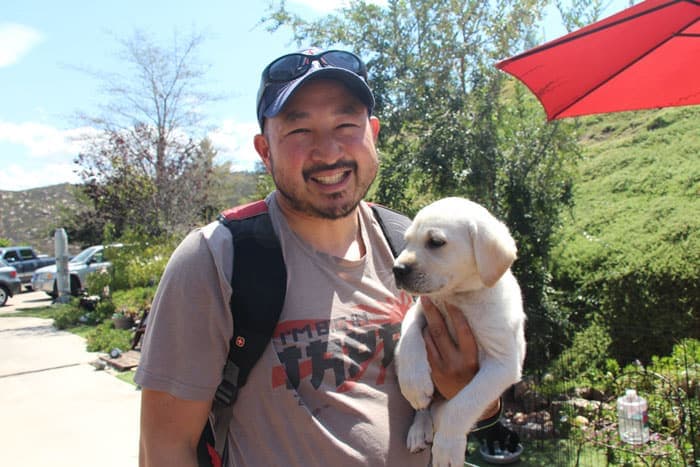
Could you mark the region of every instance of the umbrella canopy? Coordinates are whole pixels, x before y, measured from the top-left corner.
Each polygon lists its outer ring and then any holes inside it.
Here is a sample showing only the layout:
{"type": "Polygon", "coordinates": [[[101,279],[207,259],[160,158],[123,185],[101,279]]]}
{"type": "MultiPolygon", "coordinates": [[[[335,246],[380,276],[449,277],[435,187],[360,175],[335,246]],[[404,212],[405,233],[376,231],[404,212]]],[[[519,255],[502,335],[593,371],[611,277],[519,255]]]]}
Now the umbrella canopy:
{"type": "Polygon", "coordinates": [[[516,56],[498,63],[497,67],[521,80],[538,98],[544,107],[548,120],[590,114],[687,105],[700,104],[700,0],[647,0],[609,17],[516,56]]]}

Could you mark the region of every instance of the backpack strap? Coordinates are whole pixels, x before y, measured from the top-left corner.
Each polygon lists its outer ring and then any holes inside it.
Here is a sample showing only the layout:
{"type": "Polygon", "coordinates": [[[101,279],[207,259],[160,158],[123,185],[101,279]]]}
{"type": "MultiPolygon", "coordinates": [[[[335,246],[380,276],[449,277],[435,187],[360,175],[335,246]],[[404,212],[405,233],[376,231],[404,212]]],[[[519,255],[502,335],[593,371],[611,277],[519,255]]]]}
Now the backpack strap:
{"type": "Polygon", "coordinates": [[[222,380],[217,389],[212,406],[214,424],[206,423],[198,448],[199,465],[216,465],[226,458],[225,448],[228,429],[232,416],[231,408],[237,397],[239,388],[245,384],[251,370],[264,351],[272,335],[282,310],[286,293],[287,276],[280,244],[272,226],[265,202],[261,200],[225,211],[219,217],[219,221],[231,231],[233,244],[233,270],[231,282],[232,288],[230,307],[233,317],[233,334],[226,363],[223,370],[222,380]]]}
{"type": "Polygon", "coordinates": [[[393,257],[397,258],[400,253],[404,248],[406,243],[404,238],[404,234],[412,220],[403,214],[378,204],[373,203],[369,203],[374,215],[378,222],[389,244],[393,257]]]}
{"type": "MultiPolygon", "coordinates": [[[[231,231],[233,242],[233,256],[232,293],[230,307],[233,317],[234,331],[221,381],[212,404],[214,424],[206,423],[198,447],[199,466],[215,466],[225,464],[226,455],[225,449],[228,429],[233,413],[231,407],[235,401],[240,387],[244,385],[251,370],[264,351],[271,338],[283,307],[286,293],[287,275],[280,244],[272,226],[266,203],[262,200],[223,211],[218,220],[231,231]]],[[[370,204],[373,213],[386,237],[394,257],[398,256],[405,246],[403,234],[410,223],[409,218],[395,211],[377,204],[370,204]]]]}

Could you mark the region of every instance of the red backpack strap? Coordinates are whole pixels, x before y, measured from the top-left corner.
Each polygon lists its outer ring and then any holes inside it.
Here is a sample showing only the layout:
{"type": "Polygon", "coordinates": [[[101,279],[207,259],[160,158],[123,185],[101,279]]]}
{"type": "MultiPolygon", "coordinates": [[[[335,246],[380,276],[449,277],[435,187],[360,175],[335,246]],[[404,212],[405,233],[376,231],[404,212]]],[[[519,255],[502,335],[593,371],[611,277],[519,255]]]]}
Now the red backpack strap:
{"type": "Polygon", "coordinates": [[[230,208],[222,212],[217,218],[221,221],[240,220],[253,217],[268,212],[268,207],[264,200],[260,200],[230,208]]]}

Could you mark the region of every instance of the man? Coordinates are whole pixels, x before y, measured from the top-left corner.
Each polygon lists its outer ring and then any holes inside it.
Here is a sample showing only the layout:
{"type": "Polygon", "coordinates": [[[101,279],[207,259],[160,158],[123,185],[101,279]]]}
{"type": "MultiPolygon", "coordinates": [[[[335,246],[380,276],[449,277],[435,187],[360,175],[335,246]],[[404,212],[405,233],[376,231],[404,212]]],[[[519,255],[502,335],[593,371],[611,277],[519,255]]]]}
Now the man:
{"type": "MultiPolygon", "coordinates": [[[[229,465],[253,465],[426,466],[430,452],[410,454],[404,445],[413,410],[400,394],[392,359],[402,317],[412,298],[395,287],[392,271],[393,256],[377,223],[363,199],[378,171],[376,144],[380,123],[372,114],[374,98],[366,82],[366,68],[359,58],[347,52],[310,50],[278,58],[264,69],[258,99],[258,118],[262,132],[254,138],[254,146],[278,188],[266,200],[275,231],[281,243],[288,276],[285,303],[274,336],[239,393],[228,435],[229,465]]],[[[166,269],[153,305],[136,380],[142,387],[141,466],[196,466],[196,446],[220,378],[232,333],[232,317],[229,309],[232,250],[230,231],[216,222],[191,233],[176,250],[166,269]]],[[[425,334],[437,390],[449,398],[469,381],[477,369],[476,344],[461,313],[451,310],[460,337],[453,343],[436,308],[428,306],[429,333],[425,334]]]]}

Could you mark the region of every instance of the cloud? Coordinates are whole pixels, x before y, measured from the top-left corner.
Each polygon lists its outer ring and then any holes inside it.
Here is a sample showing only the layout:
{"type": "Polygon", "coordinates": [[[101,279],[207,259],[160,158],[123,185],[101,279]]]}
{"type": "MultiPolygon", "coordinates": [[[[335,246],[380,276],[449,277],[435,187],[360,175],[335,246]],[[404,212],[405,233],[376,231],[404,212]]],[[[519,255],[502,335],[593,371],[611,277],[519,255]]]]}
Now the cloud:
{"type": "Polygon", "coordinates": [[[3,169],[0,173],[0,190],[7,191],[15,191],[66,183],[79,183],[79,178],[74,172],[76,166],[70,159],[67,161],[58,161],[47,164],[37,166],[24,164],[10,163],[9,165],[3,162],[3,169]]]}
{"type": "Polygon", "coordinates": [[[18,61],[36,45],[42,40],[42,35],[36,30],[24,25],[12,23],[0,23],[0,67],[10,66],[18,61]]]}
{"type": "Polygon", "coordinates": [[[253,170],[256,162],[260,160],[258,155],[253,146],[253,138],[255,134],[259,133],[259,128],[257,122],[238,122],[229,119],[223,121],[219,128],[209,134],[209,138],[218,152],[217,158],[219,162],[228,161],[232,162],[232,170],[240,171],[247,170],[253,170]]]}
{"type": "Polygon", "coordinates": [[[0,190],[20,190],[69,182],[76,183],[80,180],[74,172],[76,166],[73,160],[81,150],[82,144],[79,137],[96,130],[88,128],[75,128],[64,130],[47,125],[33,122],[17,123],[0,121],[0,186],[0,190]]]}
{"type": "Polygon", "coordinates": [[[58,155],[69,154],[73,157],[79,153],[83,144],[79,140],[82,135],[96,131],[88,128],[78,128],[63,130],[44,124],[32,122],[16,123],[0,121],[0,141],[24,147],[31,158],[46,158],[58,155]]]}

